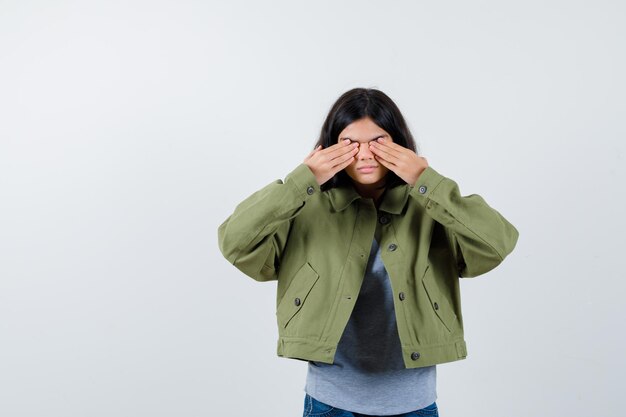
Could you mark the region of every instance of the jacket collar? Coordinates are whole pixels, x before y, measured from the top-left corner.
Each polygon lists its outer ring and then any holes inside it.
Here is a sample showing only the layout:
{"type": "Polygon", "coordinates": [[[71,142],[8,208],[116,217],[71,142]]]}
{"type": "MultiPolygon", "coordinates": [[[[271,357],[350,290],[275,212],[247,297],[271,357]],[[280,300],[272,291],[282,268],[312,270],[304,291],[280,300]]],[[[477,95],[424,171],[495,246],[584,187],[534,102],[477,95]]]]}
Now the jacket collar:
{"type": "MultiPolygon", "coordinates": [[[[382,196],[382,201],[378,210],[400,215],[408,199],[410,190],[408,184],[403,184],[385,190],[382,196]]],[[[348,207],[354,201],[362,198],[351,184],[349,185],[343,185],[332,188],[327,191],[331,204],[335,211],[341,211],[348,207]]]]}

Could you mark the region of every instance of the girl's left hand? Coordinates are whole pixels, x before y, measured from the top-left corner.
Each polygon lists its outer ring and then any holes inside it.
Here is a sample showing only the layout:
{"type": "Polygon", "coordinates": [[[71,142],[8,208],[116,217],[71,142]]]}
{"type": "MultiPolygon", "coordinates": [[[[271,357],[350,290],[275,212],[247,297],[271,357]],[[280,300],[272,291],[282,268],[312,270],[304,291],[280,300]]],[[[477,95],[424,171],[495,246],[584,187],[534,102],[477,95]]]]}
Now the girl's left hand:
{"type": "Polygon", "coordinates": [[[407,183],[413,186],[415,185],[420,174],[429,166],[426,158],[419,156],[413,151],[398,144],[381,138],[377,140],[369,142],[369,148],[374,154],[375,160],[386,167],[407,183]]]}

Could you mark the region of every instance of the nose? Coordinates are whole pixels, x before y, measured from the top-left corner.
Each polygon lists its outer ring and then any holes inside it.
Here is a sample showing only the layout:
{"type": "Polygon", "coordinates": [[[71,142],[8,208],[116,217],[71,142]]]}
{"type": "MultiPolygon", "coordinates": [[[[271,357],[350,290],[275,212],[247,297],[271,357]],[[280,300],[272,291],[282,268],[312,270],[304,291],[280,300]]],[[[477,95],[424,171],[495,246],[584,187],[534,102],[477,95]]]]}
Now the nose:
{"type": "Polygon", "coordinates": [[[369,147],[369,143],[360,143],[358,149],[359,147],[359,152],[358,150],[357,155],[358,159],[373,159],[373,154],[369,147]]]}

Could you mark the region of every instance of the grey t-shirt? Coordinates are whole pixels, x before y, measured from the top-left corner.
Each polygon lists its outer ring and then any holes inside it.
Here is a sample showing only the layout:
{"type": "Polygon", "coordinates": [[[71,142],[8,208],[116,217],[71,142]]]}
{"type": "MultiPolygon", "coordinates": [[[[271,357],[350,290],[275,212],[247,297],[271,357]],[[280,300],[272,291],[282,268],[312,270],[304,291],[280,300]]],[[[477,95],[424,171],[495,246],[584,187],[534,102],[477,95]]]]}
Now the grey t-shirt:
{"type": "Polygon", "coordinates": [[[363,283],[351,316],[339,342],[333,364],[309,361],[304,391],[317,400],[332,406],[353,412],[372,415],[392,415],[406,413],[426,407],[436,401],[436,365],[409,369],[404,367],[394,311],[393,292],[388,275],[383,264],[377,240],[374,238],[363,283]]]}

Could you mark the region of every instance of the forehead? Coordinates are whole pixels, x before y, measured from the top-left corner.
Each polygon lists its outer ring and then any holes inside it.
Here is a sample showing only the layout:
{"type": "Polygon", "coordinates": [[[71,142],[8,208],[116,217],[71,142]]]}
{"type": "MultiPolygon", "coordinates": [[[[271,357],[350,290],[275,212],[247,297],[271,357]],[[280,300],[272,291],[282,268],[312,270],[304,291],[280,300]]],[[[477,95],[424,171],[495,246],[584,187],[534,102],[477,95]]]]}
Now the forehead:
{"type": "Polygon", "coordinates": [[[366,142],[374,140],[380,136],[385,135],[386,138],[390,138],[387,132],[376,124],[369,118],[364,118],[355,121],[346,126],[339,134],[338,140],[342,140],[348,138],[353,141],[366,142]]]}

